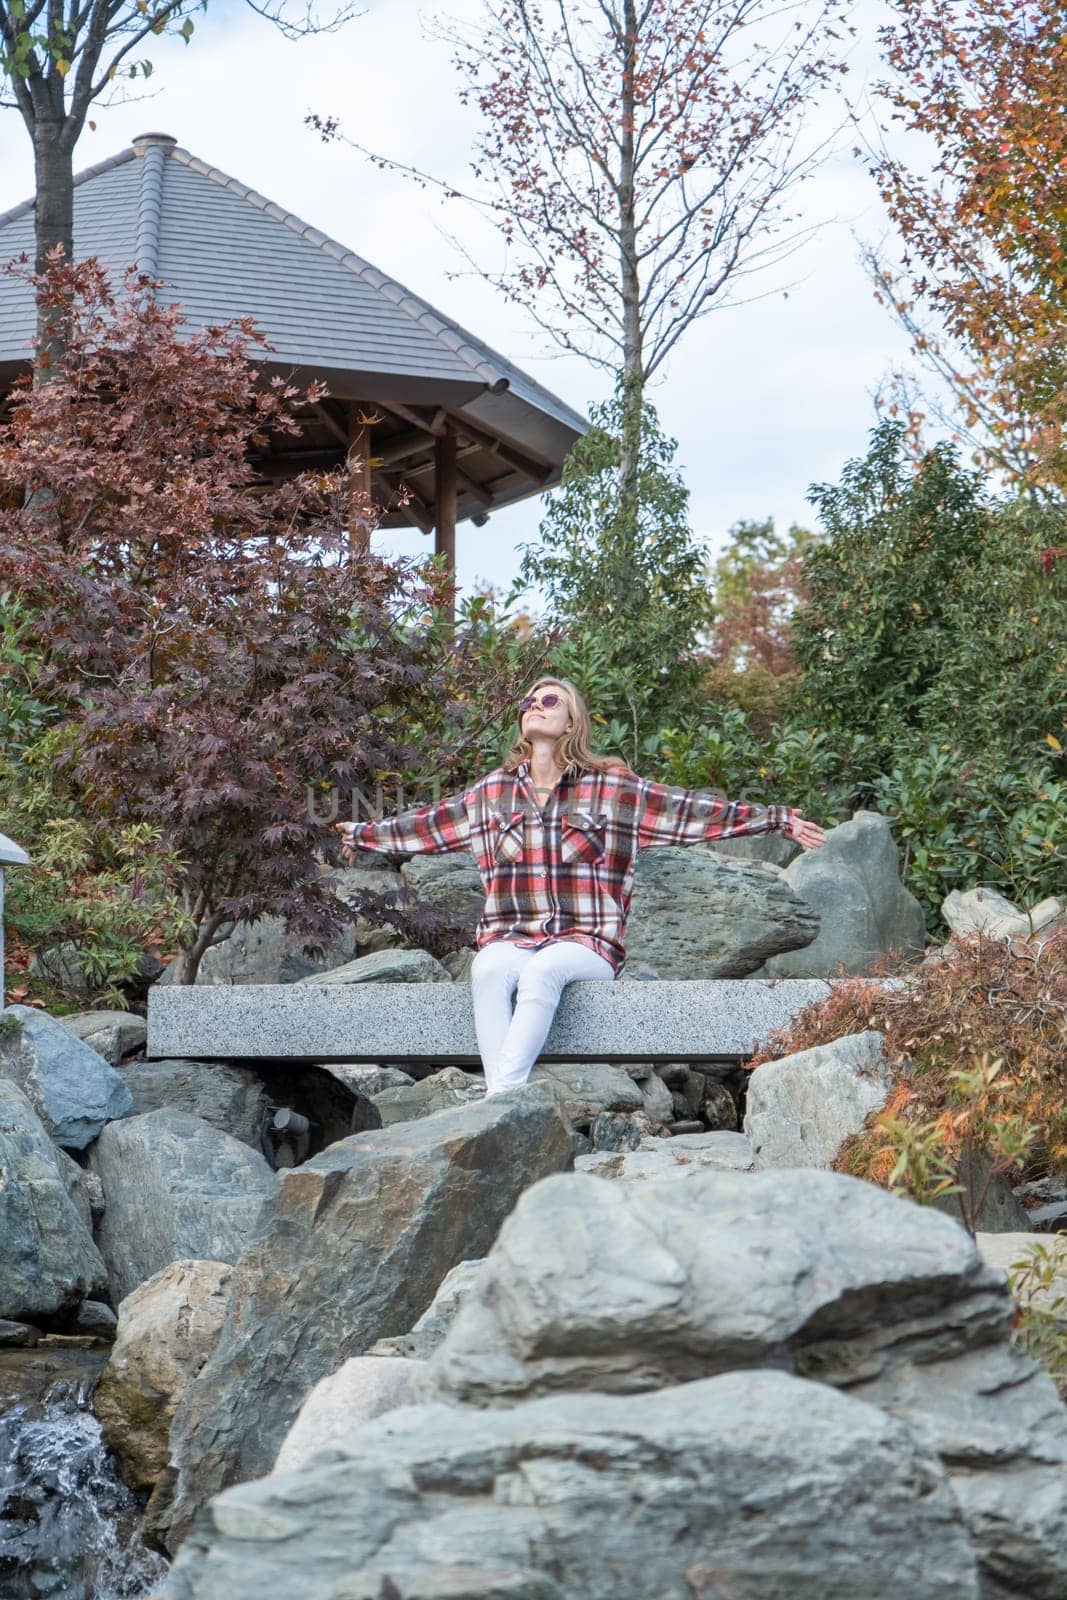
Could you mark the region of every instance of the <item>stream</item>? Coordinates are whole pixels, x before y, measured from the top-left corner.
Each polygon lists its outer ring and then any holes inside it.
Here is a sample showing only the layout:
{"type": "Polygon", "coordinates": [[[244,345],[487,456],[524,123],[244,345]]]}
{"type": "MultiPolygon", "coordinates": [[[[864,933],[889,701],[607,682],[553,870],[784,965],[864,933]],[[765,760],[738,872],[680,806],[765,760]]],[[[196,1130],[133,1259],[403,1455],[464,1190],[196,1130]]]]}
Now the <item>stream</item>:
{"type": "Polygon", "coordinates": [[[38,1348],[0,1351],[0,1597],[4,1600],[147,1600],[158,1593],[169,1564],[142,1543],[140,1528],[144,1498],[124,1484],[91,1409],[91,1394],[108,1353],[100,1350],[38,1348]]]}

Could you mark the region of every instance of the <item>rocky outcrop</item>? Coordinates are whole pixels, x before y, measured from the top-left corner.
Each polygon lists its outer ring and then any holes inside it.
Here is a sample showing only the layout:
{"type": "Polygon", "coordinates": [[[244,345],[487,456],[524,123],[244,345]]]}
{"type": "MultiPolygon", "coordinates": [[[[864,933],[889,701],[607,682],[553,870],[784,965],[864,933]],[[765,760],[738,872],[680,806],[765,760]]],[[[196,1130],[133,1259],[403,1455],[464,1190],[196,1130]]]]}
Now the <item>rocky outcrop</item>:
{"type": "Polygon", "coordinates": [[[1067,1587],[1067,1413],[1050,1379],[1010,1343],[1013,1309],[1002,1278],[985,1265],[972,1239],[953,1220],[841,1175],[810,1170],[778,1171],[747,1176],[722,1172],[692,1173],[644,1183],[606,1183],[578,1174],[542,1183],[519,1203],[443,1344],[430,1359],[423,1388],[432,1396],[485,1407],[518,1404],[559,1389],[625,1392],[660,1389],[728,1369],[775,1367],[846,1389],[906,1423],[913,1436],[940,1454],[991,1594],[1010,1600],[1055,1600],[1067,1587]]]}
{"type": "Polygon", "coordinates": [[[152,1488],[162,1476],[168,1463],[170,1426],[180,1394],[201,1369],[218,1339],[232,1275],[232,1267],[220,1261],[177,1259],[143,1283],[121,1302],[114,1347],[93,1396],[93,1407],[108,1444],[121,1461],[125,1480],[136,1488],[152,1488]]]}
{"type": "Polygon", "coordinates": [[[272,1191],[277,1179],[263,1156],[245,1144],[187,1112],[166,1108],[111,1124],[91,1148],[90,1163],[102,1183],[106,1206],[97,1234],[116,1304],[171,1262],[182,1258],[235,1262],[248,1241],[264,1198],[272,1191]]]}
{"type": "Polygon", "coordinates": [[[598,1177],[626,1181],[640,1181],[677,1175],[683,1169],[694,1173],[706,1169],[725,1171],[750,1172],[755,1170],[754,1156],[749,1140],[739,1133],[717,1131],[646,1140],[635,1150],[618,1152],[596,1151],[576,1157],[575,1171],[598,1177]]]}
{"type": "Polygon", "coordinates": [[[390,949],[363,956],[325,972],[319,972],[301,979],[302,983],[326,984],[379,983],[419,983],[452,982],[450,974],[437,959],[425,951],[410,949],[390,949]]]}
{"type": "Polygon", "coordinates": [[[964,936],[980,931],[989,937],[1026,939],[1067,918],[1067,903],[1057,897],[1049,897],[1028,908],[1020,908],[994,888],[981,885],[967,891],[952,890],[943,900],[941,909],[944,920],[954,933],[964,936]]]}
{"type": "Polygon", "coordinates": [[[350,1443],[311,1460],[299,1473],[282,1473],[231,1490],[210,1505],[175,1562],[166,1591],[171,1600],[259,1600],[267,1592],[295,1600],[416,1596],[421,1600],[723,1600],[870,1600],[883,1574],[897,1600],[979,1600],[974,1555],[938,1456],[915,1440],[906,1426],[868,1404],[780,1372],[733,1373],[647,1395],[568,1394],[486,1414],[436,1405],[405,1407],[364,1425],[350,1443]]]}
{"type": "Polygon", "coordinates": [[[237,1267],[225,1324],[216,1350],[187,1392],[171,1433],[178,1474],[171,1514],[171,1544],[183,1536],[196,1509],[225,1484],[268,1470],[310,1387],[349,1357],[363,1354],[377,1339],[406,1332],[429,1306],[446,1272],[459,1261],[484,1255],[521,1192],[537,1179],[570,1166],[573,1136],[551,1087],[530,1085],[520,1091],[336,1143],[300,1168],[283,1174],[237,1267]]]}
{"type": "Polygon", "coordinates": [[[693,845],[682,847],[663,847],[641,852],[637,858],[627,936],[628,961],[650,963],[662,979],[746,977],[777,953],[809,945],[819,931],[819,914],[775,866],[728,861],[709,846],[693,845]]]}
{"type": "Polygon", "coordinates": [[[134,1013],[113,1010],[83,1012],[60,1018],[61,1025],[95,1050],[112,1066],[116,1066],[123,1057],[143,1048],[147,1037],[147,1024],[144,1018],[134,1013]]]}
{"type": "Polygon", "coordinates": [[[869,1030],[759,1065],[750,1075],[744,1126],[759,1167],[831,1167],[846,1140],[861,1129],[867,1116],[883,1107],[889,1095],[891,1082],[881,1034],[869,1030]]]}
{"type": "Polygon", "coordinates": [[[901,885],[898,853],[887,818],[877,813],[859,810],[848,821],[828,830],[824,844],[818,850],[803,852],[784,871],[784,881],[820,919],[819,935],[803,948],[772,955],[759,970],[759,976],[792,977],[826,977],[841,974],[864,974],[891,950],[906,956],[921,954],[925,943],[925,921],[920,903],[901,885]]]}
{"type": "Polygon", "coordinates": [[[483,1274],[430,1365],[434,1393],[456,1402],[491,1406],[564,1388],[632,1391],[687,1381],[733,1368],[775,1365],[843,1384],[911,1353],[920,1358],[947,1340],[954,1348],[1007,1336],[1012,1312],[1001,1282],[985,1268],[969,1236],[953,1221],[845,1176],[811,1170],[756,1173],[706,1170],[639,1184],[608,1183],[580,1174],[551,1179],[524,1196],[501,1232],[483,1274]]]}
{"type": "Polygon", "coordinates": [[[410,1399],[416,1374],[422,1369],[423,1362],[402,1357],[388,1359],[366,1356],[350,1358],[335,1372],[320,1380],[310,1391],[280,1448],[274,1467],[275,1472],[290,1471],[303,1465],[319,1450],[350,1443],[362,1426],[377,1417],[406,1404],[410,1399]]]}
{"type": "Polygon", "coordinates": [[[193,1115],[261,1152],[261,1135],[265,1121],[273,1114],[274,1104],[259,1073],[251,1069],[220,1062],[208,1062],[179,1059],[138,1060],[122,1067],[122,1078],[132,1096],[131,1115],[137,1116],[166,1107],[193,1115]]]}
{"type": "Polygon", "coordinates": [[[420,1080],[404,1085],[386,1088],[373,1096],[373,1102],[381,1117],[383,1127],[419,1119],[484,1098],[486,1086],[484,1076],[467,1073],[457,1066],[449,1066],[420,1080]]]}
{"type": "Polygon", "coordinates": [[[64,1325],[75,1313],[80,1302],[106,1290],[107,1279],[104,1263],[94,1244],[86,1211],[70,1196],[65,1154],[54,1146],[27,1096],[10,1080],[0,1076],[0,1319],[64,1325]]]}
{"type": "Polygon", "coordinates": [[[462,1305],[466,1300],[482,1269],[483,1260],[464,1260],[451,1269],[442,1282],[430,1305],[408,1333],[377,1341],[368,1353],[374,1356],[401,1356],[425,1362],[443,1341],[462,1305]]]}
{"type": "Polygon", "coordinates": [[[0,1015],[0,1075],[18,1085],[32,1104],[52,1141],[68,1149],[84,1149],[110,1120],[124,1116],[131,1106],[131,1095],[119,1075],[101,1056],[51,1017],[31,1007],[10,1005],[0,1015]]]}

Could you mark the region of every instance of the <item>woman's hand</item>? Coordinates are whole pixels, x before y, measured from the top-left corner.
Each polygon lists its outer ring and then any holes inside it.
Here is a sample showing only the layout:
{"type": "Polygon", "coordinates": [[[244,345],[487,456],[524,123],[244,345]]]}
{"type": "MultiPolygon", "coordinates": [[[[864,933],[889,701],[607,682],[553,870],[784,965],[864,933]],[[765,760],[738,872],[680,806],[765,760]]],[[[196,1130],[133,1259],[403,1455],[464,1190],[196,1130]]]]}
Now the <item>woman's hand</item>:
{"type": "Polygon", "coordinates": [[[342,836],[342,857],[349,866],[355,865],[358,853],[350,841],[350,837],[356,825],[351,822],[338,822],[332,825],[342,836]]]}
{"type": "Polygon", "coordinates": [[[793,839],[805,850],[820,847],[825,841],[825,831],[816,823],[804,818],[799,811],[794,811],[785,837],[793,839]]]}

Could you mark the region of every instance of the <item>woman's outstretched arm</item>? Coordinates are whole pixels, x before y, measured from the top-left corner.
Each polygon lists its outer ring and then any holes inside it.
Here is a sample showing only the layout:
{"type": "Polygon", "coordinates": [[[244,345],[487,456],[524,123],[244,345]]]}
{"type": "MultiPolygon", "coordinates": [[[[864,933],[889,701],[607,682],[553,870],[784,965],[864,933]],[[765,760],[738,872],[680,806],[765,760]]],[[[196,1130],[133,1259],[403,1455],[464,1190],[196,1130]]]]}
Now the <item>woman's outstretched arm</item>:
{"type": "Polygon", "coordinates": [[[639,778],[634,783],[638,813],[638,843],[640,847],[698,842],[779,832],[809,848],[820,846],[825,836],[820,826],[804,819],[799,809],[778,804],[765,806],[739,800],[733,801],[711,792],[666,785],[639,778]]]}
{"type": "Polygon", "coordinates": [[[340,822],[333,825],[343,835],[342,854],[351,865],[360,853],[411,854],[458,851],[469,847],[471,832],[466,793],[458,793],[421,807],[410,809],[390,818],[358,824],[340,822]]]}

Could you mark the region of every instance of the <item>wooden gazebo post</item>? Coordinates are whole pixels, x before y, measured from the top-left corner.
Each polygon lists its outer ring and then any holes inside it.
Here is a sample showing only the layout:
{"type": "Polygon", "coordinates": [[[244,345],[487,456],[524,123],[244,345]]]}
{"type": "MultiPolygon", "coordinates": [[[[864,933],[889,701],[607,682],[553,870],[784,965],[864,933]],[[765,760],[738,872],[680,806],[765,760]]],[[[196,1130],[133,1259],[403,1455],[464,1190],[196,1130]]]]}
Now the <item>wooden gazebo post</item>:
{"type": "Polygon", "coordinates": [[[359,402],[349,401],[347,409],[348,417],[348,437],[347,466],[349,481],[349,548],[351,553],[365,552],[369,547],[371,527],[365,516],[371,493],[371,428],[364,419],[365,409],[359,402]]]}
{"type": "Polygon", "coordinates": [[[456,434],[451,426],[446,426],[436,440],[435,453],[435,553],[444,555],[446,569],[450,577],[449,608],[454,614],[455,596],[455,545],[457,494],[457,445],[456,434]]]}

